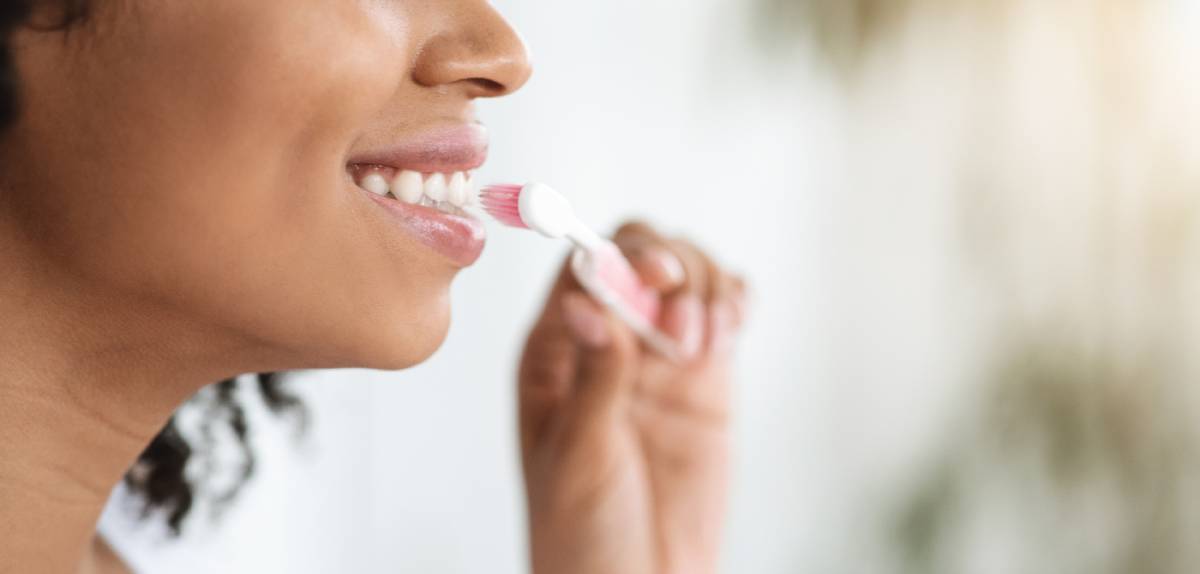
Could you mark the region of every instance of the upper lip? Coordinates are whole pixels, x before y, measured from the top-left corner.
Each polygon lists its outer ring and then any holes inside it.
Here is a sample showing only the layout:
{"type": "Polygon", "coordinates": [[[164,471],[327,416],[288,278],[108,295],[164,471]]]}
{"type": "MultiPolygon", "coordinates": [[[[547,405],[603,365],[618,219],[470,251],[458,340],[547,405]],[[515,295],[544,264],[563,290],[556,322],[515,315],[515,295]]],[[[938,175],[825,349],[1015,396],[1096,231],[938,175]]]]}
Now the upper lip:
{"type": "Polygon", "coordinates": [[[403,139],[387,146],[353,155],[347,162],[351,165],[377,165],[400,170],[408,170],[426,173],[448,173],[473,170],[479,167],[486,161],[488,150],[488,137],[486,128],[481,123],[468,123],[428,130],[413,137],[403,139]]]}

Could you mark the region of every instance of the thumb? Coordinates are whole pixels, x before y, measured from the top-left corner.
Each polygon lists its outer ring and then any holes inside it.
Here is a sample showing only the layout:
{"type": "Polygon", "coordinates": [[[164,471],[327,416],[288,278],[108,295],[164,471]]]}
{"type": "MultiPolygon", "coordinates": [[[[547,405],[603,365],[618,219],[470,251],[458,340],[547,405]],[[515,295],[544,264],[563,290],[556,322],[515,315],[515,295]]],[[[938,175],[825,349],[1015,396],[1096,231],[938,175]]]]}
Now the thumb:
{"type": "Polygon", "coordinates": [[[639,352],[637,339],[633,332],[611,313],[582,292],[575,291],[565,294],[562,303],[563,318],[568,330],[578,349],[578,359],[576,364],[575,389],[578,404],[583,414],[596,415],[610,414],[618,408],[633,386],[638,370],[639,352]]]}

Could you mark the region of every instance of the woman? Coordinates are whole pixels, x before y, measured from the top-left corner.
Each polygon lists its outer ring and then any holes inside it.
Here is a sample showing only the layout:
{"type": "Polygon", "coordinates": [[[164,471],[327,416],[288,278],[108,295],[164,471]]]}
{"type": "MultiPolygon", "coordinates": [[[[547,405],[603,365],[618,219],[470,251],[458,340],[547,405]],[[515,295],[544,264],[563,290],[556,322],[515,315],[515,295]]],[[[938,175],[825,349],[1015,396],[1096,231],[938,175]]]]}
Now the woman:
{"type": "MultiPolygon", "coordinates": [[[[483,249],[482,225],[470,219],[381,197],[360,187],[365,173],[415,171],[427,174],[468,172],[484,161],[487,134],[474,120],[472,100],[506,95],[520,88],[531,72],[522,41],[484,0],[208,0],[7,0],[4,5],[4,131],[0,138],[0,497],[0,572],[114,572],[124,568],[95,533],[95,522],[110,491],[181,403],[205,385],[244,373],[343,367],[402,369],[424,361],[440,344],[448,328],[450,281],[483,249]]],[[[536,572],[701,572],[714,570],[724,487],[727,372],[742,306],[742,285],[686,242],[662,238],[646,225],[630,224],[615,236],[643,276],[665,295],[663,327],[690,352],[684,364],[671,364],[642,349],[630,331],[586,297],[568,274],[561,275],[530,335],[520,370],[521,433],[529,507],[532,563],[536,572]]]]}

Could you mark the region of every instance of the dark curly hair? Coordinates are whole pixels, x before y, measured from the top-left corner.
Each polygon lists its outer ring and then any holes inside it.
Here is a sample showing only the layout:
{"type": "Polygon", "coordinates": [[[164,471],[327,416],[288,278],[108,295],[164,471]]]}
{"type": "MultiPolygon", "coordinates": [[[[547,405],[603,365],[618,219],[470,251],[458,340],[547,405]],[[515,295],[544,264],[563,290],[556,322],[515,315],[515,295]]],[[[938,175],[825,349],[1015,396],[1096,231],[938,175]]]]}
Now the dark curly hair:
{"type": "MultiPolygon", "coordinates": [[[[199,410],[199,421],[195,429],[183,429],[179,419],[182,410],[171,417],[163,428],[141,454],[123,480],[128,488],[143,501],[143,516],[161,512],[172,534],[177,535],[199,492],[210,494],[215,509],[229,503],[253,473],[256,460],[248,438],[248,423],[243,402],[236,394],[240,380],[235,378],[219,382],[201,391],[183,408],[199,410]],[[242,455],[231,481],[219,490],[208,484],[219,469],[212,464],[214,452],[220,447],[224,438],[231,439],[242,455]],[[189,473],[189,462],[209,462],[189,473]]],[[[0,130],[9,127],[16,121],[20,106],[19,82],[9,42],[12,33],[21,26],[28,25],[34,9],[47,0],[0,0],[0,130]]],[[[273,372],[253,375],[254,386],[268,410],[276,414],[291,416],[301,432],[307,425],[307,410],[299,399],[284,388],[281,376],[273,372]]],[[[87,0],[53,0],[55,9],[61,9],[55,20],[45,25],[52,29],[66,29],[87,17],[87,0]]]]}
{"type": "MultiPolygon", "coordinates": [[[[143,517],[161,511],[171,532],[178,535],[199,491],[207,492],[216,511],[232,501],[240,489],[252,476],[255,469],[256,458],[248,436],[249,427],[244,404],[237,395],[239,379],[233,378],[217,383],[197,394],[182,408],[199,410],[199,422],[191,434],[182,431],[178,412],[170,418],[164,428],[157,434],[125,476],[124,483],[143,500],[143,517]],[[240,452],[236,469],[217,469],[215,453],[220,447],[224,438],[232,441],[240,452]],[[232,481],[222,487],[213,486],[218,470],[233,471],[232,481]],[[197,471],[187,473],[190,461],[202,463],[197,471]]],[[[253,377],[256,388],[264,404],[273,414],[292,417],[299,432],[307,427],[308,411],[300,399],[285,389],[280,375],[275,373],[260,373],[253,377]]]]}

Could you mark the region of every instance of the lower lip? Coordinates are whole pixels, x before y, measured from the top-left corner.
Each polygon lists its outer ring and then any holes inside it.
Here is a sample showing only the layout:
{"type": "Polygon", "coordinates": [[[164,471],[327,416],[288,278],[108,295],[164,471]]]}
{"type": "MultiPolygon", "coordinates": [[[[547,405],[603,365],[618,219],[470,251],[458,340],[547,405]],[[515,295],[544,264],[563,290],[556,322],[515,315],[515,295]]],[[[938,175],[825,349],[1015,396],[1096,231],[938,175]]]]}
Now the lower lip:
{"type": "Polygon", "coordinates": [[[354,186],[358,191],[368,196],[395,218],[401,228],[410,235],[442,255],[459,268],[472,265],[481,255],[486,239],[486,230],[482,222],[472,217],[449,214],[430,207],[408,204],[395,199],[378,195],[354,186]]]}

